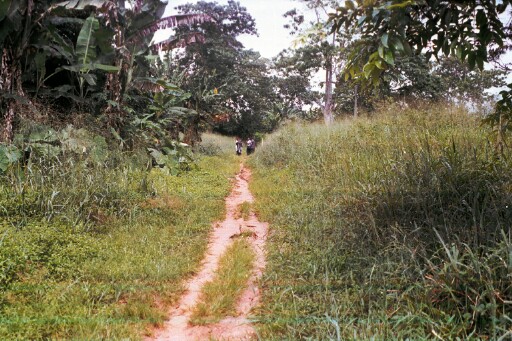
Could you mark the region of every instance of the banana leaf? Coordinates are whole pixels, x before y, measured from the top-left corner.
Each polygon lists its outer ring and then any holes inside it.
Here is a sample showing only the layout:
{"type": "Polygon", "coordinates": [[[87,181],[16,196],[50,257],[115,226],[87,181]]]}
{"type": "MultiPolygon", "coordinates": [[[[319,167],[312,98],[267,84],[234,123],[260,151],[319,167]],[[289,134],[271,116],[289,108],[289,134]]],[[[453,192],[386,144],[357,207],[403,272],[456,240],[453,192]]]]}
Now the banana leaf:
{"type": "Polygon", "coordinates": [[[96,59],[95,30],[96,32],[99,28],[99,21],[92,15],[86,19],[81,29],[77,40],[76,47],[76,54],[78,63],[84,66],[87,65],[96,59]]]}

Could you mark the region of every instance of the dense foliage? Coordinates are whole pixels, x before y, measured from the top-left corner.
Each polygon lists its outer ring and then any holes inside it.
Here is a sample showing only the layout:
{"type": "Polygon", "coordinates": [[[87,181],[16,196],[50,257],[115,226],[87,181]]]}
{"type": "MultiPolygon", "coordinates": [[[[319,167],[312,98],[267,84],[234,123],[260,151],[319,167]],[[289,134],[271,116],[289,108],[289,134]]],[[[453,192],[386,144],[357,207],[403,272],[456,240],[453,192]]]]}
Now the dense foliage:
{"type": "Polygon", "coordinates": [[[215,130],[232,135],[251,136],[257,132],[270,131],[276,127],[277,122],[265,120],[273,105],[277,98],[274,94],[275,85],[269,74],[269,63],[255,51],[245,49],[237,39],[241,34],[257,34],[254,20],[243,6],[233,0],[224,5],[201,1],[178,7],[180,13],[188,14],[195,13],[205,13],[213,18],[212,22],[207,22],[188,28],[182,27],[177,34],[185,34],[193,30],[200,31],[206,39],[202,45],[190,45],[173,57],[175,70],[188,74],[181,85],[190,92],[189,106],[195,109],[201,115],[196,119],[210,122],[215,130]]]}
{"type": "MultiPolygon", "coordinates": [[[[319,93],[312,93],[308,96],[322,109],[325,117],[327,110],[326,106],[331,105],[335,116],[352,115],[357,116],[359,112],[372,112],[380,103],[390,101],[413,102],[419,99],[428,99],[434,102],[441,100],[460,103],[463,96],[475,107],[492,107],[494,100],[486,91],[504,86],[507,71],[498,69],[486,70],[473,70],[474,65],[460,60],[460,56],[454,53],[450,56],[442,55],[439,50],[429,50],[438,43],[434,36],[427,47],[414,45],[418,49],[404,48],[410,39],[420,39],[412,27],[410,33],[400,26],[408,27],[407,20],[412,22],[417,19],[414,14],[409,19],[400,21],[400,15],[407,16],[409,12],[418,14],[414,8],[419,7],[428,14],[429,7],[435,22],[436,15],[444,11],[447,13],[459,5],[442,2],[437,9],[434,4],[422,6],[413,2],[361,2],[356,4],[350,1],[341,7],[334,1],[313,1],[303,0],[305,4],[316,12],[316,20],[308,22],[304,15],[295,10],[290,11],[284,15],[290,17],[289,32],[297,36],[296,41],[301,47],[282,52],[278,57],[276,65],[279,70],[298,72],[305,78],[312,79],[319,76],[319,71],[326,70],[325,77],[319,85],[326,90],[319,93]],[[328,100],[330,87],[332,81],[332,100],[328,100]],[[431,55],[437,56],[435,62],[430,59],[431,55]],[[413,38],[407,38],[408,33],[413,34],[413,38]],[[392,31],[384,36],[386,30],[392,31]]],[[[503,53],[504,48],[495,49],[495,45],[490,44],[494,57],[497,52],[503,53]]],[[[421,28],[421,34],[432,34],[428,28],[421,28]]],[[[460,36],[461,46],[466,37],[460,36]]],[[[464,18],[471,12],[468,8],[464,18]]],[[[473,27],[471,23],[465,22],[465,25],[473,27]]],[[[303,97],[307,96],[307,92],[303,90],[303,97]]],[[[476,54],[469,53],[472,57],[476,58],[476,54]]],[[[505,33],[498,31],[497,35],[505,33]]],[[[469,39],[465,42],[471,45],[469,39]]],[[[497,26],[492,29],[500,30],[497,26]]]]}
{"type": "MultiPolygon", "coordinates": [[[[351,30],[357,27],[362,44],[360,49],[352,51],[345,69],[345,76],[365,83],[369,80],[375,84],[384,71],[394,67],[397,57],[424,54],[427,60],[432,56],[437,57],[442,54],[446,56],[453,56],[462,61],[466,61],[472,70],[476,65],[480,70],[484,70],[484,64],[493,61],[497,62],[500,56],[506,52],[511,43],[510,24],[501,18],[510,9],[511,1],[464,1],[460,2],[446,1],[361,1],[345,1],[335,12],[331,14],[329,21],[332,25],[332,32],[351,30]]],[[[504,142],[503,133],[510,129],[511,114],[512,112],[511,89],[501,91],[501,98],[492,114],[488,114],[487,121],[495,127],[498,134],[498,146],[502,149],[504,142]]]]}
{"type": "Polygon", "coordinates": [[[71,153],[75,157],[90,158],[91,162],[105,162],[107,145],[115,145],[118,151],[147,148],[156,163],[174,174],[189,168],[192,161],[189,152],[172,135],[169,125],[192,112],[182,106],[187,94],[175,85],[161,79],[152,70],[151,62],[153,58],[150,42],[156,29],[172,26],[187,25],[208,20],[207,16],[200,14],[161,18],[166,4],[158,0],[139,1],[125,7],[125,1],[81,1],[65,2],[24,0],[26,1],[4,1],[0,9],[0,46],[2,63],[0,73],[0,112],[2,119],[2,140],[6,143],[0,146],[1,171],[6,172],[12,169],[35,168],[42,162],[51,164],[71,153]]]}

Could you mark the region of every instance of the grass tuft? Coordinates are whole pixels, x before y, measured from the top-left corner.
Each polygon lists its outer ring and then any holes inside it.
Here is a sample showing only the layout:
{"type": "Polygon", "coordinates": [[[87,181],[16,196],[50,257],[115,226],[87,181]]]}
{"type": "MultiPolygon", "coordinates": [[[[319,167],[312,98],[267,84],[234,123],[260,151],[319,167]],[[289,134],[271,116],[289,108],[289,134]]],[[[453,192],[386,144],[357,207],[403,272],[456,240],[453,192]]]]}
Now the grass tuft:
{"type": "Polygon", "coordinates": [[[203,289],[200,303],[195,307],[191,317],[191,323],[197,325],[202,325],[219,322],[223,317],[232,316],[236,313],[236,303],[241,294],[245,289],[253,266],[255,255],[251,245],[246,239],[235,239],[233,243],[226,251],[219,261],[219,267],[215,277],[212,281],[206,284],[203,289]]]}
{"type": "Polygon", "coordinates": [[[248,220],[251,212],[251,205],[249,202],[245,201],[238,206],[236,211],[235,214],[235,219],[240,219],[241,217],[244,221],[248,220]]]}

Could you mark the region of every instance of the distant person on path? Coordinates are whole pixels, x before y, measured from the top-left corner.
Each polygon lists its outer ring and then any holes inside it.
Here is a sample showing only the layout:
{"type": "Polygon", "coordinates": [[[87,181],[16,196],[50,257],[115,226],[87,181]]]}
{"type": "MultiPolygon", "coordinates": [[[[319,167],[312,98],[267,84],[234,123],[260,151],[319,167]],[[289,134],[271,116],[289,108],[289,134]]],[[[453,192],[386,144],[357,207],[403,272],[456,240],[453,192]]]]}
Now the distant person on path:
{"type": "Polygon", "coordinates": [[[247,141],[247,145],[246,149],[247,155],[248,155],[252,154],[255,150],[255,140],[253,138],[249,138],[247,141]]]}
{"type": "Polygon", "coordinates": [[[241,139],[237,137],[235,141],[236,151],[237,156],[242,154],[242,143],[241,139]]]}

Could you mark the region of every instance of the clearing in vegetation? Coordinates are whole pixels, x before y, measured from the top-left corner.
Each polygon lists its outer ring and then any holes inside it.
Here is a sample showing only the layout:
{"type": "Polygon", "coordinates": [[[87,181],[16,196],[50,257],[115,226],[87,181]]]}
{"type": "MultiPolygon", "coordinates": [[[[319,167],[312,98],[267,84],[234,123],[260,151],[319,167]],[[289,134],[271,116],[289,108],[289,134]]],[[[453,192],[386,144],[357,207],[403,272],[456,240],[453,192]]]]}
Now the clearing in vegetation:
{"type": "Polygon", "coordinates": [[[194,309],[191,318],[192,325],[204,325],[220,321],[222,317],[228,316],[232,316],[236,313],[235,309],[235,305],[240,295],[244,289],[253,267],[254,259],[254,252],[251,245],[247,240],[241,239],[237,239],[225,252],[220,259],[218,268],[214,279],[204,285],[201,295],[200,302],[194,309]]]}
{"type": "Polygon", "coordinates": [[[255,206],[262,218],[273,226],[268,243],[268,264],[263,280],[262,304],[258,312],[258,330],[263,340],[432,339],[497,339],[510,337],[512,329],[512,242],[509,235],[512,222],[512,168],[510,149],[501,156],[497,155],[477,117],[454,107],[437,105],[406,110],[393,105],[373,117],[342,121],[330,127],[315,125],[291,125],[266,139],[251,162],[254,174],[251,190],[257,199],[255,206]]]}
{"type": "Polygon", "coordinates": [[[210,236],[208,247],[200,271],[188,281],[187,288],[178,305],[171,310],[169,319],[161,330],[157,330],[153,340],[203,340],[212,339],[249,340],[254,338],[256,333],[248,318],[249,313],[258,304],[260,295],[257,282],[262,275],[265,264],[265,242],[269,225],[259,222],[253,211],[246,220],[239,216],[240,204],[253,202],[253,198],[249,190],[248,181],[251,175],[249,169],[241,167],[231,194],[226,199],[226,217],[223,222],[214,224],[214,229],[210,236]]]}

